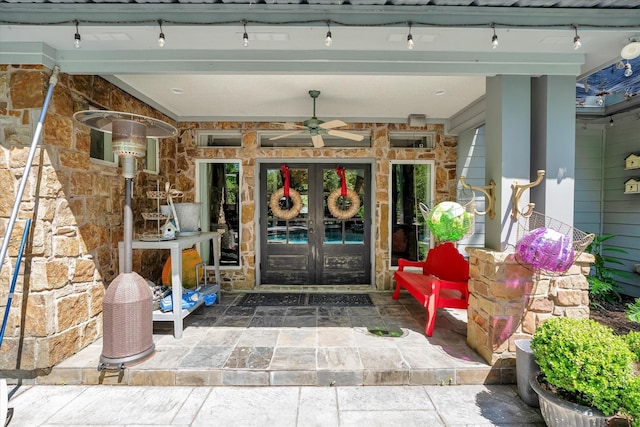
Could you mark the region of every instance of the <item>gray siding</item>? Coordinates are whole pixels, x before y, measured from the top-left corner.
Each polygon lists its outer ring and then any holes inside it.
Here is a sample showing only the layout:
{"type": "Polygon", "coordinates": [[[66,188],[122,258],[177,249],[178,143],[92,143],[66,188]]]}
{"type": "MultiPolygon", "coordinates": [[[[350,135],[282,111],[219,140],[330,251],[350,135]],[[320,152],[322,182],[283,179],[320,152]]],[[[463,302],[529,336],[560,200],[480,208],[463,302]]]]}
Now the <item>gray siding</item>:
{"type": "Polygon", "coordinates": [[[574,211],[574,227],[583,231],[597,234],[601,234],[603,173],[602,164],[604,137],[603,126],[585,129],[577,125],[576,134],[575,184],[574,211]]]}
{"type": "MultiPolygon", "coordinates": [[[[458,136],[457,165],[457,172],[458,176],[465,176],[465,180],[467,184],[480,187],[487,185],[485,181],[485,126],[481,126],[475,130],[471,130],[463,133],[458,136]]],[[[485,247],[485,237],[484,228],[485,216],[475,215],[475,231],[472,236],[459,242],[458,247],[463,254],[466,254],[465,247],[485,247]]],[[[485,210],[485,196],[480,192],[475,192],[475,201],[477,211],[482,212],[485,210]]]]}
{"type": "Polygon", "coordinates": [[[605,126],[605,144],[603,168],[604,175],[603,198],[603,234],[613,234],[617,236],[606,242],[612,247],[617,247],[626,250],[629,254],[615,254],[625,265],[617,267],[629,272],[629,278],[615,277],[624,288],[625,293],[634,296],[640,296],[640,275],[633,272],[633,264],[640,264],[640,194],[624,194],[624,182],[630,177],[640,177],[640,170],[625,170],[625,158],[630,152],[640,152],[640,124],[633,115],[616,120],[613,127],[605,126]]]}

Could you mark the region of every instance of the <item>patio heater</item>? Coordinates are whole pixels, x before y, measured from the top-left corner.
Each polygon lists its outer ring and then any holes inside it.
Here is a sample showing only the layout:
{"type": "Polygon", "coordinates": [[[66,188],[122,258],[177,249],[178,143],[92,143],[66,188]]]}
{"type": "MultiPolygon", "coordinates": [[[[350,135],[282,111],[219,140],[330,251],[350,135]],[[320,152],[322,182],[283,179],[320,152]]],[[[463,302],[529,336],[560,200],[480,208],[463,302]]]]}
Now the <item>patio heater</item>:
{"type": "Polygon", "coordinates": [[[132,251],[133,229],[132,200],[133,179],[136,173],[136,158],[142,157],[146,154],[147,137],[162,138],[177,135],[177,129],[167,123],[151,118],[134,114],[111,111],[89,110],[75,113],[73,119],[98,131],[112,134],[112,150],[122,161],[122,169],[125,180],[125,202],[123,218],[124,228],[124,264],[121,272],[111,283],[107,289],[103,301],[103,348],[98,371],[110,366],[116,366],[121,370],[128,364],[138,361],[152,354],[155,348],[153,341],[153,321],[152,316],[153,298],[152,293],[145,279],[138,274],[132,271],[132,251]]]}

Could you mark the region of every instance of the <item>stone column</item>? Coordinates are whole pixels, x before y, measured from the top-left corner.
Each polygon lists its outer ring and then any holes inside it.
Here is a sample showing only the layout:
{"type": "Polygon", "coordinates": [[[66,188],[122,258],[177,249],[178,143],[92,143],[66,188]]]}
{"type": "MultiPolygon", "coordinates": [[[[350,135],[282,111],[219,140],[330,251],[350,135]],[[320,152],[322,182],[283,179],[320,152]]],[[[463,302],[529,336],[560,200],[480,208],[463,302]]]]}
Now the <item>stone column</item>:
{"type": "Polygon", "coordinates": [[[519,264],[514,258],[513,253],[493,251],[475,248],[466,248],[469,254],[470,270],[469,290],[470,294],[468,313],[467,344],[479,353],[491,365],[513,364],[515,360],[515,339],[530,338],[541,323],[551,316],[560,316],[576,318],[585,318],[589,316],[588,282],[585,277],[588,273],[593,259],[592,255],[583,253],[565,274],[554,277],[542,275],[531,270],[529,266],[519,264]]]}

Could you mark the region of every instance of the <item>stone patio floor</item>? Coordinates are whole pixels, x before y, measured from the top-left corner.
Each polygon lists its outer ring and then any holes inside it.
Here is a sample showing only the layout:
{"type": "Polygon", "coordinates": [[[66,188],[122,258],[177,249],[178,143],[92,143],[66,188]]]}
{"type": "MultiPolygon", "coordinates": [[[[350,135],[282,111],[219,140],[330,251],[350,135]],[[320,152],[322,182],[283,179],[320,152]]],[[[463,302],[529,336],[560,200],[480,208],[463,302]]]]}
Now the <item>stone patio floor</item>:
{"type": "Polygon", "coordinates": [[[79,385],[114,384],[141,386],[332,386],[449,385],[515,384],[515,365],[493,368],[466,344],[466,310],[440,309],[432,338],[424,335],[426,310],[404,290],[399,300],[392,300],[390,292],[370,292],[374,307],[244,307],[236,305],[245,293],[223,292],[220,302],[210,307],[203,307],[184,319],[184,330],[182,339],[174,339],[171,322],[154,322],[155,352],[149,357],[122,370],[97,370],[103,343],[99,340],[53,368],[49,375],[36,378],[33,383],[79,385]],[[400,327],[403,332],[403,337],[379,337],[368,332],[368,327],[400,327]]]}

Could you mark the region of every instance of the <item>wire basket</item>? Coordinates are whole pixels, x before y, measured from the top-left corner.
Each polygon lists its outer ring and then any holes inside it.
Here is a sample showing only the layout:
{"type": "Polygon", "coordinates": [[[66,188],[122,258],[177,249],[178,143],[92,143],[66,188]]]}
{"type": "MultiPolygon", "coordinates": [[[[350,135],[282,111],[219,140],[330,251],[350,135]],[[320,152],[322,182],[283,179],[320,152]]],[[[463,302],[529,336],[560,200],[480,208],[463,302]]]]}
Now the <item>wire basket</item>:
{"type": "Polygon", "coordinates": [[[474,234],[475,230],[475,214],[474,216],[475,200],[472,192],[459,198],[458,202],[445,201],[439,203],[430,209],[424,203],[420,203],[419,207],[427,225],[436,239],[441,242],[456,242],[466,238],[474,234]]]}
{"type": "Polygon", "coordinates": [[[516,260],[523,265],[530,266],[533,270],[551,276],[559,275],[567,271],[573,264],[575,259],[579,257],[586,248],[593,240],[595,236],[584,232],[557,220],[537,212],[533,212],[530,217],[521,217],[518,222],[518,233],[515,254],[516,260]]]}

